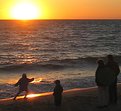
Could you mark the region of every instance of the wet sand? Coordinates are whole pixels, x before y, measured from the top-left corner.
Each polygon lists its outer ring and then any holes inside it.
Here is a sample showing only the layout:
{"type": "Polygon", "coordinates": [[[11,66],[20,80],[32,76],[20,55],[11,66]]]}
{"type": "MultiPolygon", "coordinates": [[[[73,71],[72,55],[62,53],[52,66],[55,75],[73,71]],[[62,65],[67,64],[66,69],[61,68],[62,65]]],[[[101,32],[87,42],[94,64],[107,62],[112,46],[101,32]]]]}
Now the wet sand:
{"type": "Polygon", "coordinates": [[[54,106],[52,92],[40,94],[32,95],[26,100],[21,97],[20,97],[16,100],[15,101],[11,98],[0,100],[0,111],[99,111],[97,110],[106,111],[120,111],[121,109],[121,84],[119,84],[118,87],[118,104],[116,105],[106,107],[108,108],[99,109],[96,107],[98,103],[97,100],[97,88],[95,87],[89,88],[85,88],[79,89],[81,88],[75,89],[64,91],[63,96],[62,106],[58,108],[57,108],[54,106]]]}

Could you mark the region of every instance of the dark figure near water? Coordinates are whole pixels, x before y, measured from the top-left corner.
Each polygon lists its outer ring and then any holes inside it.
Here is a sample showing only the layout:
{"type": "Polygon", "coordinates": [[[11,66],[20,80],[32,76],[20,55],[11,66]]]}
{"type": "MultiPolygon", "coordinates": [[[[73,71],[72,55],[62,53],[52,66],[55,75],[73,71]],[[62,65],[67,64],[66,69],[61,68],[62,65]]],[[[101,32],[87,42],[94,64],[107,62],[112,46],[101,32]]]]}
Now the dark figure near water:
{"type": "Polygon", "coordinates": [[[56,84],[56,85],[54,89],[54,93],[53,94],[54,98],[54,102],[55,106],[61,106],[62,96],[63,88],[60,83],[60,80],[57,80],[53,82],[56,84]]]}
{"type": "Polygon", "coordinates": [[[117,104],[117,77],[120,72],[119,66],[117,62],[115,62],[113,56],[112,55],[108,55],[108,57],[107,55],[108,61],[106,65],[108,68],[111,68],[109,69],[113,72],[115,80],[114,78],[114,82],[113,80],[112,84],[110,84],[109,89],[109,104],[117,104]]]}
{"type": "Polygon", "coordinates": [[[97,90],[98,88],[98,104],[97,108],[104,108],[108,106],[108,87],[110,83],[109,78],[109,72],[108,74],[109,70],[105,67],[104,61],[103,63],[103,60],[99,60],[97,61],[98,65],[95,75],[95,81],[98,87],[97,90]]]}
{"type": "Polygon", "coordinates": [[[17,94],[15,95],[14,100],[15,100],[18,95],[22,92],[25,91],[26,93],[25,94],[25,98],[24,96],[25,100],[27,95],[28,95],[28,85],[30,81],[31,83],[34,79],[35,78],[30,79],[29,80],[24,72],[22,75],[22,79],[21,77],[19,80],[15,85],[15,86],[19,86],[19,90],[17,94]]]}

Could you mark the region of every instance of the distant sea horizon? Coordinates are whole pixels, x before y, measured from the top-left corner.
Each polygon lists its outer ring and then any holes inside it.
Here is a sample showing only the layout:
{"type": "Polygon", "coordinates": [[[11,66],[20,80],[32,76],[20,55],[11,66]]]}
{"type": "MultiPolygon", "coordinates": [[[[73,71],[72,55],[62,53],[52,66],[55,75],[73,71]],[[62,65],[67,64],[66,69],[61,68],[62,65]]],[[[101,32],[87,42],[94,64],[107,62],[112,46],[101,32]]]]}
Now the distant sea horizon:
{"type": "Polygon", "coordinates": [[[80,20],[78,21],[83,20],[89,20],[87,21],[96,20],[121,20],[121,18],[97,18],[83,19],[79,18],[81,19],[77,18],[73,18],[67,19],[56,18],[58,19],[0,19],[0,21],[25,21],[23,20],[28,21],[34,21],[38,20],[36,21],[43,20],[80,20]]]}

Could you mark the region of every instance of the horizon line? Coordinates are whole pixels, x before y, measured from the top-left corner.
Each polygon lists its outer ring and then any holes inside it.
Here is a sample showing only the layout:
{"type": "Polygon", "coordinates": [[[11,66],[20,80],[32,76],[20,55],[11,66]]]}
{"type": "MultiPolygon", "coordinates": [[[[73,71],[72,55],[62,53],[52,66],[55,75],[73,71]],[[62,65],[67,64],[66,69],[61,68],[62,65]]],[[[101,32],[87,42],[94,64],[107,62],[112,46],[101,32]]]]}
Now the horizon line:
{"type": "Polygon", "coordinates": [[[94,19],[96,18],[92,19],[94,18],[90,19],[77,19],[79,18],[75,19],[71,18],[73,19],[31,19],[27,20],[15,19],[0,19],[0,21],[31,21],[44,20],[121,20],[121,17],[120,19],[116,18],[98,18],[94,19]]]}

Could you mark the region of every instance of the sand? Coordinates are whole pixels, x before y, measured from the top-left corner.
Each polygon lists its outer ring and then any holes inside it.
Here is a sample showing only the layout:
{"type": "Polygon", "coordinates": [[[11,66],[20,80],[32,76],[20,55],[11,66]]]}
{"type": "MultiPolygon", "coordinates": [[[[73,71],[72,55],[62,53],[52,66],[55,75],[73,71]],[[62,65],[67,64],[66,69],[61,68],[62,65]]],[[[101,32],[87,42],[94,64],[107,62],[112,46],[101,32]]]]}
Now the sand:
{"type": "Polygon", "coordinates": [[[12,98],[0,100],[0,111],[99,111],[97,110],[106,111],[121,111],[121,86],[119,83],[118,88],[118,104],[116,105],[110,106],[106,108],[100,109],[99,109],[96,107],[98,103],[97,102],[97,87],[85,88],[80,89],[82,88],[75,89],[64,91],[63,96],[62,106],[58,108],[57,108],[54,106],[52,92],[48,93],[40,94],[36,95],[36,97],[30,97],[26,100],[22,99],[21,97],[16,100],[17,101],[12,100],[12,98]]]}

